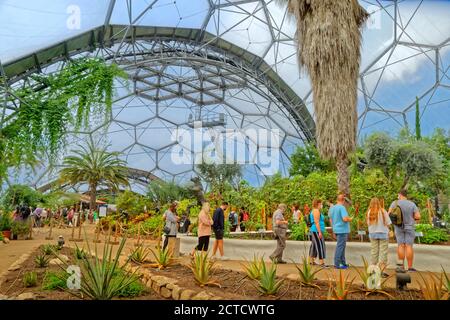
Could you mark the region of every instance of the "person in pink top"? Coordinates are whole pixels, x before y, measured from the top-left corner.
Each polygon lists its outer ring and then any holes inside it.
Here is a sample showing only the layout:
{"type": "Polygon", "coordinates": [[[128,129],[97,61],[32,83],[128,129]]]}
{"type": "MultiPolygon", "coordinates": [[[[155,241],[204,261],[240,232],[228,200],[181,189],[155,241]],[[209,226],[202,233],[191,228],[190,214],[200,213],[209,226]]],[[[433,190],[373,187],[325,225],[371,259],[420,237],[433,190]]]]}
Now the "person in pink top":
{"type": "Polygon", "coordinates": [[[210,205],[208,202],[204,202],[201,210],[198,217],[198,245],[192,250],[191,256],[193,256],[196,250],[204,251],[208,251],[209,244],[209,240],[211,235],[211,228],[213,221],[210,215],[210,205]]]}

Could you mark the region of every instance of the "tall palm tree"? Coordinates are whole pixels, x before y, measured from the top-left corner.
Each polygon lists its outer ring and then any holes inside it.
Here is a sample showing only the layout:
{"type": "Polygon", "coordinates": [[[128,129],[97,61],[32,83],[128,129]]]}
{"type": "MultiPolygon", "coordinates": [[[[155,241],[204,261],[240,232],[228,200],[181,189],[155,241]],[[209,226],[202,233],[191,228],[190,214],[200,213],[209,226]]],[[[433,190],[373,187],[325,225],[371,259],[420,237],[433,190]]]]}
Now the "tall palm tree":
{"type": "Polygon", "coordinates": [[[81,183],[85,183],[89,186],[90,200],[90,208],[93,209],[95,205],[97,188],[100,185],[105,185],[112,190],[118,190],[120,185],[129,185],[127,177],[128,170],[125,166],[126,162],[118,158],[119,152],[108,152],[106,147],[98,147],[91,141],[84,145],[80,145],[80,149],[76,150],[72,150],[73,155],[67,156],[63,161],[64,168],[60,171],[60,178],[61,182],[75,185],[81,183]]]}
{"type": "Polygon", "coordinates": [[[326,159],[335,159],[338,173],[338,184],[339,190],[349,196],[350,192],[348,164],[348,156],[354,149],[356,145],[357,119],[357,85],[360,62],[361,28],[369,15],[359,4],[357,0],[277,0],[281,3],[288,6],[288,10],[297,20],[298,56],[300,65],[306,67],[311,79],[316,119],[316,132],[317,146],[322,157],[326,159]]]}

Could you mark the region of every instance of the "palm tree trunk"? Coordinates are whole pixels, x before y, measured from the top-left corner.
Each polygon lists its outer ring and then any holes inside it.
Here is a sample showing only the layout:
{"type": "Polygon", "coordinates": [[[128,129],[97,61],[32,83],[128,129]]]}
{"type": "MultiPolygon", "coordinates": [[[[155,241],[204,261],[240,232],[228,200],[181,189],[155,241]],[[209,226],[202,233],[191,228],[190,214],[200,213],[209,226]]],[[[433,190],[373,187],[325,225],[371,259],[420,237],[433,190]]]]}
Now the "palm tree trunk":
{"type": "Polygon", "coordinates": [[[89,189],[90,193],[90,210],[94,210],[95,208],[94,209],[96,202],[96,186],[95,184],[91,184],[89,189]]]}
{"type": "Polygon", "coordinates": [[[348,166],[348,159],[346,156],[342,156],[337,159],[336,163],[337,173],[337,177],[338,189],[339,193],[343,193],[346,197],[350,198],[350,180],[348,166]]]}

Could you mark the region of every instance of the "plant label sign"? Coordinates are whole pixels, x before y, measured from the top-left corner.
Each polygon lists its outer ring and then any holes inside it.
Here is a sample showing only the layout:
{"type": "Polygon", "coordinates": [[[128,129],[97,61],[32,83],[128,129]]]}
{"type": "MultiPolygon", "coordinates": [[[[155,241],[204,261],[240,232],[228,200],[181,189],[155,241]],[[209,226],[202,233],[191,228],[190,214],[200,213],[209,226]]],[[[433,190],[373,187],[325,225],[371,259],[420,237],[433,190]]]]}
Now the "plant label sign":
{"type": "Polygon", "coordinates": [[[99,216],[102,217],[106,217],[107,215],[107,207],[105,206],[100,206],[99,209],[99,216]]]}
{"type": "Polygon", "coordinates": [[[363,236],[366,235],[366,231],[362,230],[363,231],[357,231],[357,232],[359,236],[363,236]]]}

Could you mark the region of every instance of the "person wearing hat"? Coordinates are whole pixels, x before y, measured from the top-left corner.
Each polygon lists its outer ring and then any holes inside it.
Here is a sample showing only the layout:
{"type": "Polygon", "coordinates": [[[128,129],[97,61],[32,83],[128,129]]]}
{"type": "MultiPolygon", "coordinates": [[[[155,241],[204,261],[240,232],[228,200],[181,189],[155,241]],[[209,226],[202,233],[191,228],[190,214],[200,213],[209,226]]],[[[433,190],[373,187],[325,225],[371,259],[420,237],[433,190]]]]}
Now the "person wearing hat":
{"type": "Polygon", "coordinates": [[[177,235],[179,217],[176,214],[176,210],[178,205],[178,201],[174,201],[169,207],[167,211],[165,212],[163,216],[163,220],[165,221],[165,226],[164,230],[165,236],[163,247],[163,251],[167,247],[169,239],[169,237],[176,237],[177,235]]]}

